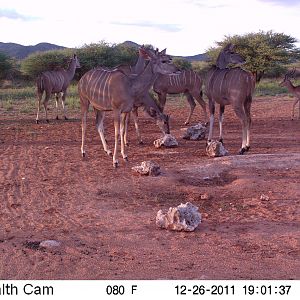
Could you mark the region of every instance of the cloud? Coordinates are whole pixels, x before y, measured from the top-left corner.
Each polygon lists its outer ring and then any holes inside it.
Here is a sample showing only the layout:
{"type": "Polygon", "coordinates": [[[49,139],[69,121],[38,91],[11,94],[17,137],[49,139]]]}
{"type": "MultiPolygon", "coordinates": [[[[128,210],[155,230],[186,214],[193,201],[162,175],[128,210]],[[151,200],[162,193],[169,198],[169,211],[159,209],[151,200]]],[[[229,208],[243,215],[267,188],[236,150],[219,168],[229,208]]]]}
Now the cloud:
{"type": "Polygon", "coordinates": [[[260,0],[261,2],[265,2],[273,4],[276,4],[282,6],[295,6],[300,5],[300,1],[298,0],[260,0]]]}
{"type": "Polygon", "coordinates": [[[172,32],[178,32],[182,30],[181,26],[177,24],[165,24],[155,23],[147,21],[141,21],[137,22],[112,22],[109,24],[124,26],[131,26],[142,27],[155,28],[163,31],[172,32]]]}
{"type": "Polygon", "coordinates": [[[5,18],[17,20],[29,21],[38,19],[38,18],[30,16],[23,15],[17,12],[16,10],[12,9],[0,9],[0,18],[5,18]]]}

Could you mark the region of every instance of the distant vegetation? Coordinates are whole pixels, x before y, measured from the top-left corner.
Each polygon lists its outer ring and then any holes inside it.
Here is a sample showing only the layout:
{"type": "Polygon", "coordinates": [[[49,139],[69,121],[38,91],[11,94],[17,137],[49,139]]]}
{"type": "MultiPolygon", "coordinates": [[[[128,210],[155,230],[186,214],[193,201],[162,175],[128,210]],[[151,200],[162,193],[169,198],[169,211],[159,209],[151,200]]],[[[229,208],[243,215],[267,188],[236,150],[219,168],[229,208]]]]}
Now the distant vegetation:
{"type": "MultiPolygon", "coordinates": [[[[75,80],[78,80],[84,73],[93,68],[99,66],[110,68],[123,64],[134,64],[138,56],[138,44],[129,41],[119,44],[110,44],[103,41],[83,46],[76,49],[66,48],[46,43],[39,44],[35,46],[39,51],[31,53],[26,57],[20,60],[1,52],[1,47],[5,43],[0,43],[0,87],[9,86],[9,81],[12,86],[28,84],[32,84],[37,75],[46,70],[54,70],[60,68],[67,68],[70,58],[74,52],[78,55],[81,64],[81,68],[76,71],[75,80]],[[52,49],[57,46],[59,49],[52,49]],[[3,79],[8,79],[4,83],[3,79]],[[48,50],[49,46],[52,50],[48,50]]],[[[237,52],[244,56],[247,63],[242,67],[256,74],[258,81],[262,78],[281,78],[288,68],[295,67],[300,67],[300,49],[295,46],[296,39],[288,35],[282,33],[266,32],[261,32],[255,33],[250,33],[242,36],[238,35],[225,37],[223,41],[218,42],[216,47],[208,49],[207,54],[201,54],[189,57],[174,57],[173,61],[176,66],[181,69],[193,69],[204,77],[211,65],[215,63],[217,57],[222,47],[229,42],[235,44],[237,52]]],[[[20,45],[9,43],[4,46],[13,48],[20,45]]],[[[279,93],[285,89],[272,88],[274,93],[279,93]]],[[[260,86],[258,88],[265,89],[260,86]]]]}

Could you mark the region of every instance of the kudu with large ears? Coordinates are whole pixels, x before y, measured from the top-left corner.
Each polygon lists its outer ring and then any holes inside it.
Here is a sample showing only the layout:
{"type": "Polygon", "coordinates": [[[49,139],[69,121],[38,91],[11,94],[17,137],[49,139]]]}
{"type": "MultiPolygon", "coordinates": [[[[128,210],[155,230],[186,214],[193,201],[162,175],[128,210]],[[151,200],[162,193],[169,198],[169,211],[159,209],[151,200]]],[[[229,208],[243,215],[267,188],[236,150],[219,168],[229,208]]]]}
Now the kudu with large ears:
{"type": "Polygon", "coordinates": [[[296,99],[295,100],[293,103],[291,117],[292,121],[294,119],[295,107],[298,102],[299,104],[299,114],[298,118],[300,119],[300,85],[296,86],[293,85],[291,81],[292,78],[294,78],[296,72],[296,68],[295,68],[287,73],[286,72],[284,79],[280,84],[280,86],[284,86],[287,87],[288,91],[295,96],[296,99]]]}
{"type": "Polygon", "coordinates": [[[81,78],[78,84],[78,89],[81,103],[82,121],[82,138],[81,153],[85,157],[85,145],[86,123],[88,109],[90,104],[93,106],[96,113],[96,124],[103,146],[105,152],[110,155],[111,151],[108,149],[104,134],[103,120],[105,111],[113,111],[115,134],[115,144],[113,156],[113,164],[116,168],[118,164],[117,154],[119,135],[121,136],[121,153],[124,160],[128,160],[125,151],[125,139],[128,119],[128,115],[132,110],[135,101],[145,94],[151,87],[158,73],[168,74],[176,71],[176,67],[173,65],[164,61],[161,53],[154,54],[147,49],[142,49],[150,58],[149,63],[142,73],[136,76],[128,76],[118,69],[112,70],[107,70],[100,68],[89,71],[81,78]]]}
{"type": "Polygon", "coordinates": [[[78,58],[76,54],[74,54],[70,61],[68,69],[62,69],[55,71],[46,71],[41,74],[37,79],[37,94],[38,106],[36,119],[36,123],[39,123],[39,114],[41,103],[42,97],[45,92],[45,98],[43,102],[45,110],[46,120],[49,123],[47,112],[47,107],[51,94],[55,94],[56,100],[56,110],[57,114],[56,119],[58,119],[58,103],[60,93],[61,95],[61,100],[64,113],[64,118],[67,119],[66,115],[65,102],[68,87],[75,74],[76,68],[80,68],[80,64],[78,58]]]}
{"type": "Polygon", "coordinates": [[[218,57],[215,67],[212,67],[207,74],[205,86],[205,92],[209,100],[210,120],[210,125],[209,129],[208,142],[212,140],[215,108],[215,103],[220,104],[220,110],[219,123],[220,133],[219,140],[223,141],[222,125],[225,106],[231,104],[237,116],[240,120],[242,124],[242,145],[239,154],[242,154],[250,149],[250,128],[251,120],[250,111],[255,82],[253,75],[239,67],[231,68],[227,68],[229,64],[240,64],[245,62],[244,58],[233,51],[234,47],[232,44],[228,44],[221,52],[218,57]]]}

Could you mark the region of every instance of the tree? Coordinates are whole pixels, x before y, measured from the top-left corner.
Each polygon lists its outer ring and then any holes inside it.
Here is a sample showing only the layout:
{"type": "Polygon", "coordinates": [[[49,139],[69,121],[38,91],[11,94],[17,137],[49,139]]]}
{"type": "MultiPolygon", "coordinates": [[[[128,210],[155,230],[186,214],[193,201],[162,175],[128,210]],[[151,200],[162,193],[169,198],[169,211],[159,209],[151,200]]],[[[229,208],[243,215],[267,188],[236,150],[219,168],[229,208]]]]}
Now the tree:
{"type": "Polygon", "coordinates": [[[41,73],[48,70],[54,70],[60,68],[68,68],[68,63],[72,55],[73,50],[69,49],[65,49],[63,50],[53,50],[42,52],[37,52],[30,55],[21,62],[21,70],[23,74],[28,76],[34,78],[41,73]]]}
{"type": "Polygon", "coordinates": [[[10,57],[4,53],[0,52],[0,79],[8,78],[6,77],[9,75],[13,68],[13,62],[11,58],[12,57],[10,57]]]}
{"type": "Polygon", "coordinates": [[[173,63],[178,69],[183,70],[187,70],[192,69],[192,64],[187,60],[183,58],[176,57],[173,59],[173,63]]]}
{"type": "Polygon", "coordinates": [[[283,33],[275,33],[272,31],[265,32],[261,31],[257,33],[250,33],[243,35],[225,36],[224,40],[220,42],[217,42],[218,47],[208,49],[208,54],[213,62],[215,62],[218,55],[221,50],[226,44],[231,43],[235,45],[235,51],[242,55],[246,59],[246,63],[243,67],[253,72],[256,76],[256,80],[259,82],[263,75],[267,72],[271,72],[275,69],[279,69],[280,66],[291,63],[300,58],[300,49],[295,47],[296,39],[283,33]]]}

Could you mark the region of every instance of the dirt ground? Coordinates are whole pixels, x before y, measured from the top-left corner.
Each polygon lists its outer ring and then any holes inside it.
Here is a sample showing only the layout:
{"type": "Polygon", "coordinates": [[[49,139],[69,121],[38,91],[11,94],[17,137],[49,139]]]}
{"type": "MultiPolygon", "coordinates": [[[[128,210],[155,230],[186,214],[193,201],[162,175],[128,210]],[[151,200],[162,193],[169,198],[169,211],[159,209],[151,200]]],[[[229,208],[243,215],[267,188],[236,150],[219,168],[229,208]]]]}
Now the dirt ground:
{"type": "MultiPolygon", "coordinates": [[[[130,125],[130,145],[128,149],[129,161],[127,165],[120,157],[120,167],[113,170],[111,158],[105,155],[94,125],[94,113],[89,114],[86,149],[87,157],[83,160],[80,153],[81,135],[80,115],[75,110],[69,113],[70,120],[53,120],[55,111],[52,105],[49,112],[50,123],[35,124],[35,111],[23,114],[17,105],[12,111],[0,110],[0,279],[269,279],[300,279],[299,215],[300,187],[300,120],[289,120],[292,101],[289,97],[254,98],[252,109],[253,120],[250,152],[243,156],[236,156],[241,143],[241,125],[230,107],[226,108],[224,124],[224,142],[231,155],[221,158],[208,158],[205,153],[205,141],[186,141],[182,136],[186,128],[183,124],[188,112],[187,105],[169,101],[165,111],[171,115],[171,133],[178,139],[179,147],[170,149],[155,149],[152,142],[160,136],[158,128],[150,118],[141,115],[140,122],[144,145],[137,145],[133,124],[130,125]],[[194,232],[174,232],[156,228],[155,222],[156,212],[189,201],[198,207],[203,221],[194,232]],[[153,160],[161,166],[163,175],[156,177],[140,177],[130,169],[145,160],[153,160]],[[62,243],[59,247],[51,249],[39,248],[39,242],[52,239],[62,243]]],[[[113,146],[113,129],[111,115],[109,112],[106,119],[106,137],[109,145],[113,146]]],[[[191,124],[204,117],[197,106],[191,124]]]]}

